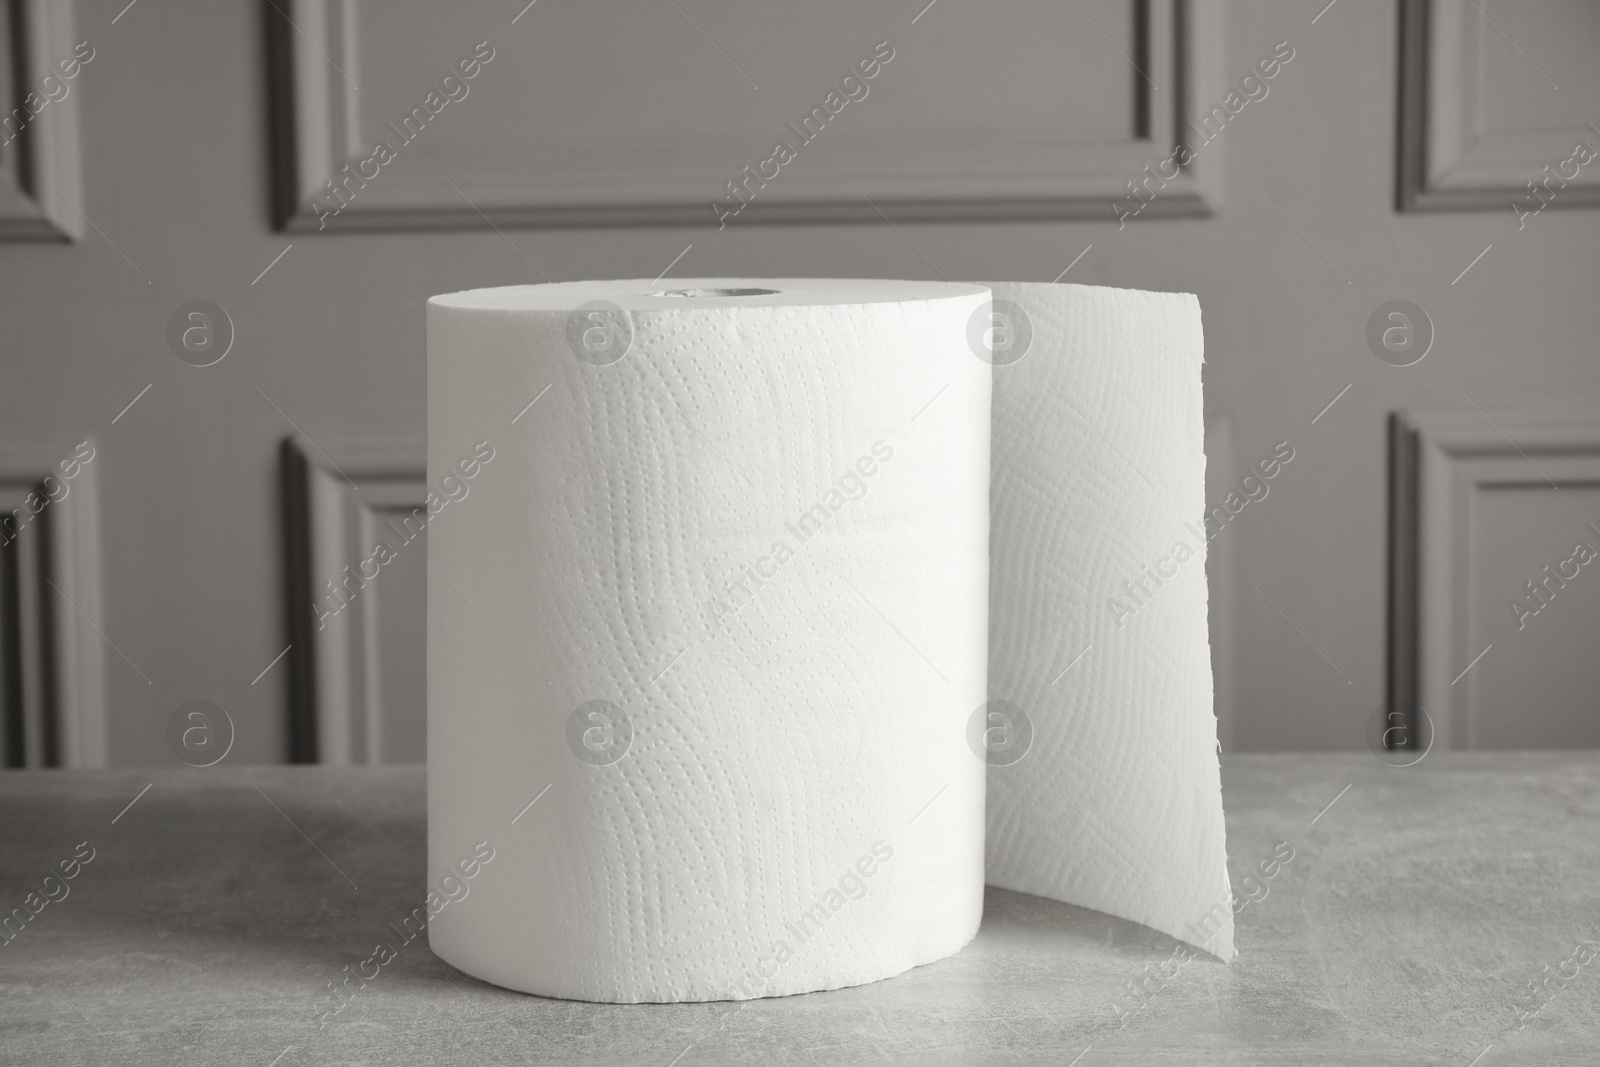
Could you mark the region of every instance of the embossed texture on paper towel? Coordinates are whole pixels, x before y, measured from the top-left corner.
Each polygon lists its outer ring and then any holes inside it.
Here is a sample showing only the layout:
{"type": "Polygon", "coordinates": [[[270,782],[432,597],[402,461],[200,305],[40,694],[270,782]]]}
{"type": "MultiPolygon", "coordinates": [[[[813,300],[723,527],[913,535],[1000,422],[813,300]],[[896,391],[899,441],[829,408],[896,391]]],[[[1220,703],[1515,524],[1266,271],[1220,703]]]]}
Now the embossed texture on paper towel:
{"type": "Polygon", "coordinates": [[[1206,539],[1194,523],[1204,510],[1203,347],[1199,302],[1191,295],[1067,285],[993,283],[994,301],[1009,300],[1031,320],[1032,345],[1025,359],[994,370],[992,439],[990,695],[1014,701],[1030,715],[1034,736],[1028,758],[988,771],[987,883],[1057,899],[1138,921],[1230,960],[1234,949],[1207,630],[1206,539]]]}
{"type": "Polygon", "coordinates": [[[888,282],[672,282],[689,296],[655,296],[650,281],[475,290],[429,301],[429,474],[485,435],[504,442],[469,506],[429,528],[429,870],[486,835],[502,843],[495,869],[462,904],[430,923],[430,945],[445,960],[499,985],[552,996],[619,1002],[730,999],[834,988],[883,978],[954,953],[975,934],[982,911],[984,767],[965,744],[966,716],[985,698],[990,374],[967,350],[964,327],[988,298],[982,286],[888,282]],[[598,299],[611,302],[632,322],[627,352],[610,362],[612,312],[598,311],[594,344],[608,359],[580,360],[569,345],[568,313],[598,299]],[[629,743],[616,760],[618,713],[585,714],[569,747],[573,711],[595,700],[626,715],[629,743]]]}

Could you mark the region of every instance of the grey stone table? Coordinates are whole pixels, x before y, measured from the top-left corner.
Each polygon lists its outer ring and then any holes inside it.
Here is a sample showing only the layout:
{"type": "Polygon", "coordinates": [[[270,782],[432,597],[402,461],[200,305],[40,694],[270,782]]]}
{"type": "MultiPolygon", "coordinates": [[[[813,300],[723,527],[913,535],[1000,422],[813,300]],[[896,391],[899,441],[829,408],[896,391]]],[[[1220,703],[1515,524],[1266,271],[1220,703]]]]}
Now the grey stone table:
{"type": "Polygon", "coordinates": [[[329,981],[363,958],[417,902],[424,875],[423,770],[283,768],[0,774],[0,910],[25,906],[30,891],[67,896],[43,906],[0,950],[0,1064],[64,1064],[518,1064],[571,1063],[690,1067],[711,1063],[1104,1064],[1600,1064],[1600,754],[1433,754],[1413,768],[1391,768],[1370,755],[1231,757],[1222,766],[1234,885],[1256,870],[1238,919],[1238,960],[1173,962],[1174,941],[1133,924],[1040,898],[990,889],[980,936],[958,956],[864,988],[738,1003],[614,1006],[548,1000],[500,990],[451,969],[415,940],[325,1026],[329,981]],[[1257,868],[1276,851],[1294,856],[1265,880],[1257,868]],[[66,860],[76,878],[43,883],[66,860]]]}

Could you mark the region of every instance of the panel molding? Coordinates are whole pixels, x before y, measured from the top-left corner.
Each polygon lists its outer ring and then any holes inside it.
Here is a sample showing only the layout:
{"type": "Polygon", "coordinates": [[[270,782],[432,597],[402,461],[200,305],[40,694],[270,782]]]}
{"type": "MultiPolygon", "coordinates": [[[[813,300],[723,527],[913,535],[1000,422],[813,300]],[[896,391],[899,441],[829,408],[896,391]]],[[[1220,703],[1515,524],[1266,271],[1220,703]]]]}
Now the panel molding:
{"type": "MultiPolygon", "coordinates": [[[[376,597],[354,597],[346,608],[329,617],[330,588],[369,555],[376,535],[393,545],[400,537],[379,512],[421,510],[426,516],[426,442],[411,438],[386,438],[337,444],[328,454],[293,434],[281,442],[280,458],[289,652],[289,762],[344,766],[381,763],[385,706],[376,652],[383,635],[376,597]]],[[[401,551],[426,551],[423,541],[401,551]]]]}
{"type": "Polygon", "coordinates": [[[0,647],[0,752],[5,766],[99,768],[109,763],[109,723],[105,684],[105,640],[92,620],[104,620],[98,513],[97,470],[94,462],[82,463],[73,477],[64,481],[56,465],[74,454],[38,444],[0,446],[0,647]],[[45,478],[67,489],[58,499],[49,501],[45,478]]]}
{"type": "MultiPolygon", "coordinates": [[[[81,239],[83,221],[71,203],[81,203],[80,124],[78,101],[82,86],[73,80],[63,98],[48,103],[8,144],[0,145],[0,241],[69,242],[81,239]]],[[[21,108],[28,93],[38,91],[42,79],[56,71],[55,63],[74,54],[73,5],[65,0],[9,0],[0,7],[0,48],[4,48],[12,85],[0,88],[0,120],[21,108]]]]}
{"type": "Polygon", "coordinates": [[[1600,484],[1600,413],[1522,410],[1491,413],[1492,425],[1479,411],[1392,412],[1389,424],[1390,505],[1387,706],[1392,722],[1404,723],[1407,736],[1418,736],[1412,709],[1421,707],[1432,724],[1433,745],[1446,749],[1471,748],[1471,675],[1454,684],[1481,649],[1470,647],[1474,621],[1468,589],[1473,495],[1484,486],[1549,489],[1551,484],[1600,484]]]}
{"type": "MultiPolygon", "coordinates": [[[[1476,210],[1506,212],[1513,202],[1530,201],[1527,183],[1541,178],[1545,166],[1559,164],[1580,139],[1600,151],[1594,132],[1581,124],[1557,130],[1497,131],[1486,130],[1480,106],[1483,96],[1482,34],[1494,34],[1472,0],[1402,0],[1400,7],[1397,208],[1402,211],[1476,210]]],[[[1566,209],[1600,206],[1600,161],[1586,166],[1543,207],[1566,209]]]]}
{"type": "MultiPolygon", "coordinates": [[[[626,194],[577,204],[542,199],[531,181],[511,185],[481,162],[476,174],[470,159],[450,174],[433,173],[389,183],[388,202],[355,199],[338,214],[320,219],[313,205],[345,166],[371,151],[360,143],[356,94],[330,66],[330,55],[354,70],[360,26],[352,0],[279,0],[285,11],[267,11],[274,173],[273,212],[278,228],[297,231],[354,231],[473,230],[493,227],[704,226],[714,222],[707,197],[653,199],[650,167],[638,167],[626,194]],[[463,199],[470,190],[477,207],[463,199]]],[[[983,221],[1116,218],[1114,203],[1129,194],[1125,185],[1168,153],[1203,107],[1220,104],[1224,93],[1224,0],[1134,0],[1135,54],[1166,89],[1156,92],[1136,81],[1136,132],[1130,141],[1105,144],[1040,139],[1024,147],[1055,159],[1051,172],[1063,190],[1040,196],[1008,167],[988,167],[980,180],[988,187],[958,195],[885,195],[868,202],[850,190],[839,175],[812,170],[785,180],[786,199],[763,200],[760,213],[732,225],[879,222],[885,212],[899,221],[983,221]]],[[[1198,217],[1212,214],[1220,201],[1223,148],[1210,146],[1181,171],[1139,215],[1143,217],[1198,217]]],[[[877,181],[899,186],[927,180],[928,166],[904,161],[872,164],[879,172],[854,175],[870,188],[877,181]]],[[[718,190],[727,174],[705,172],[704,188],[718,190]]],[[[570,144],[550,159],[580,154],[570,144]]],[[[648,159],[649,145],[634,147],[648,159]]]]}

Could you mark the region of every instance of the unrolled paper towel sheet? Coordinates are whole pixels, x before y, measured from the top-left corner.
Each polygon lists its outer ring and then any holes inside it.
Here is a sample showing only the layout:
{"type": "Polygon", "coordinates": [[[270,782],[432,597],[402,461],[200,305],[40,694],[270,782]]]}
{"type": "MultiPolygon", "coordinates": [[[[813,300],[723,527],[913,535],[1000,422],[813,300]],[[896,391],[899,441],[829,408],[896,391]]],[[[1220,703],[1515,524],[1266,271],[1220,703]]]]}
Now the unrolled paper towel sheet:
{"type": "Polygon", "coordinates": [[[1198,524],[1204,512],[1205,461],[1201,374],[1203,344],[1199,303],[1193,295],[1071,285],[994,283],[994,312],[1001,341],[1030,347],[1015,363],[996,359],[993,388],[989,693],[1013,702],[1031,716],[1032,751],[1012,765],[990,767],[986,881],[992,885],[1057,899],[1138,921],[1229,960],[1234,954],[1207,623],[1206,539],[1198,524]]]}
{"type": "Polygon", "coordinates": [[[445,960],[489,982],[544,995],[614,1002],[738,999],[833,988],[881,979],[954,953],[977,932],[985,877],[985,787],[989,788],[988,881],[1144,921],[1228,958],[1231,938],[1206,644],[1203,546],[1127,617],[1097,617],[1121,572],[1202,511],[1198,310],[1192,298],[1063,287],[1005,289],[1035,325],[1028,356],[992,371],[995,450],[991,589],[991,372],[983,339],[997,338],[986,286],[926,283],[790,279],[572,283],[474,291],[433,298],[428,307],[429,479],[452,504],[429,524],[429,943],[445,960]],[[1013,763],[1004,750],[1026,731],[1032,750],[1013,763]],[[1080,640],[1091,650],[1058,678],[1080,640]]]}

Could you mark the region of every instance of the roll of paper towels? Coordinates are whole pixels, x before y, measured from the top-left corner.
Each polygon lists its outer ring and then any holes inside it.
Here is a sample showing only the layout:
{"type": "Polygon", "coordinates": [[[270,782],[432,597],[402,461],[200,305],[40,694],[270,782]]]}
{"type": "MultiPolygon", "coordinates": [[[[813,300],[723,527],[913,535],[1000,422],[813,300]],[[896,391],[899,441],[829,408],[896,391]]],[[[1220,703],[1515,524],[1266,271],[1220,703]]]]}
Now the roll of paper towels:
{"type": "Polygon", "coordinates": [[[1064,287],[988,286],[884,281],[721,280],[571,283],[478,290],[433,298],[428,305],[429,488],[428,679],[430,947],[448,962],[489,982],[547,996],[617,1002],[740,999],[860,985],[953,954],[976,934],[987,880],[1142,921],[1228,958],[1231,935],[1206,643],[1203,540],[1176,575],[1151,584],[1130,614],[1092,612],[1125,568],[1201,509],[1198,309],[1193,298],[1064,287]],[[1003,359],[1020,323],[1031,333],[1024,359],[1003,359]],[[1147,468],[1151,486],[1129,482],[1121,460],[1147,468]],[[991,540],[991,401],[995,424],[991,540]]]}

